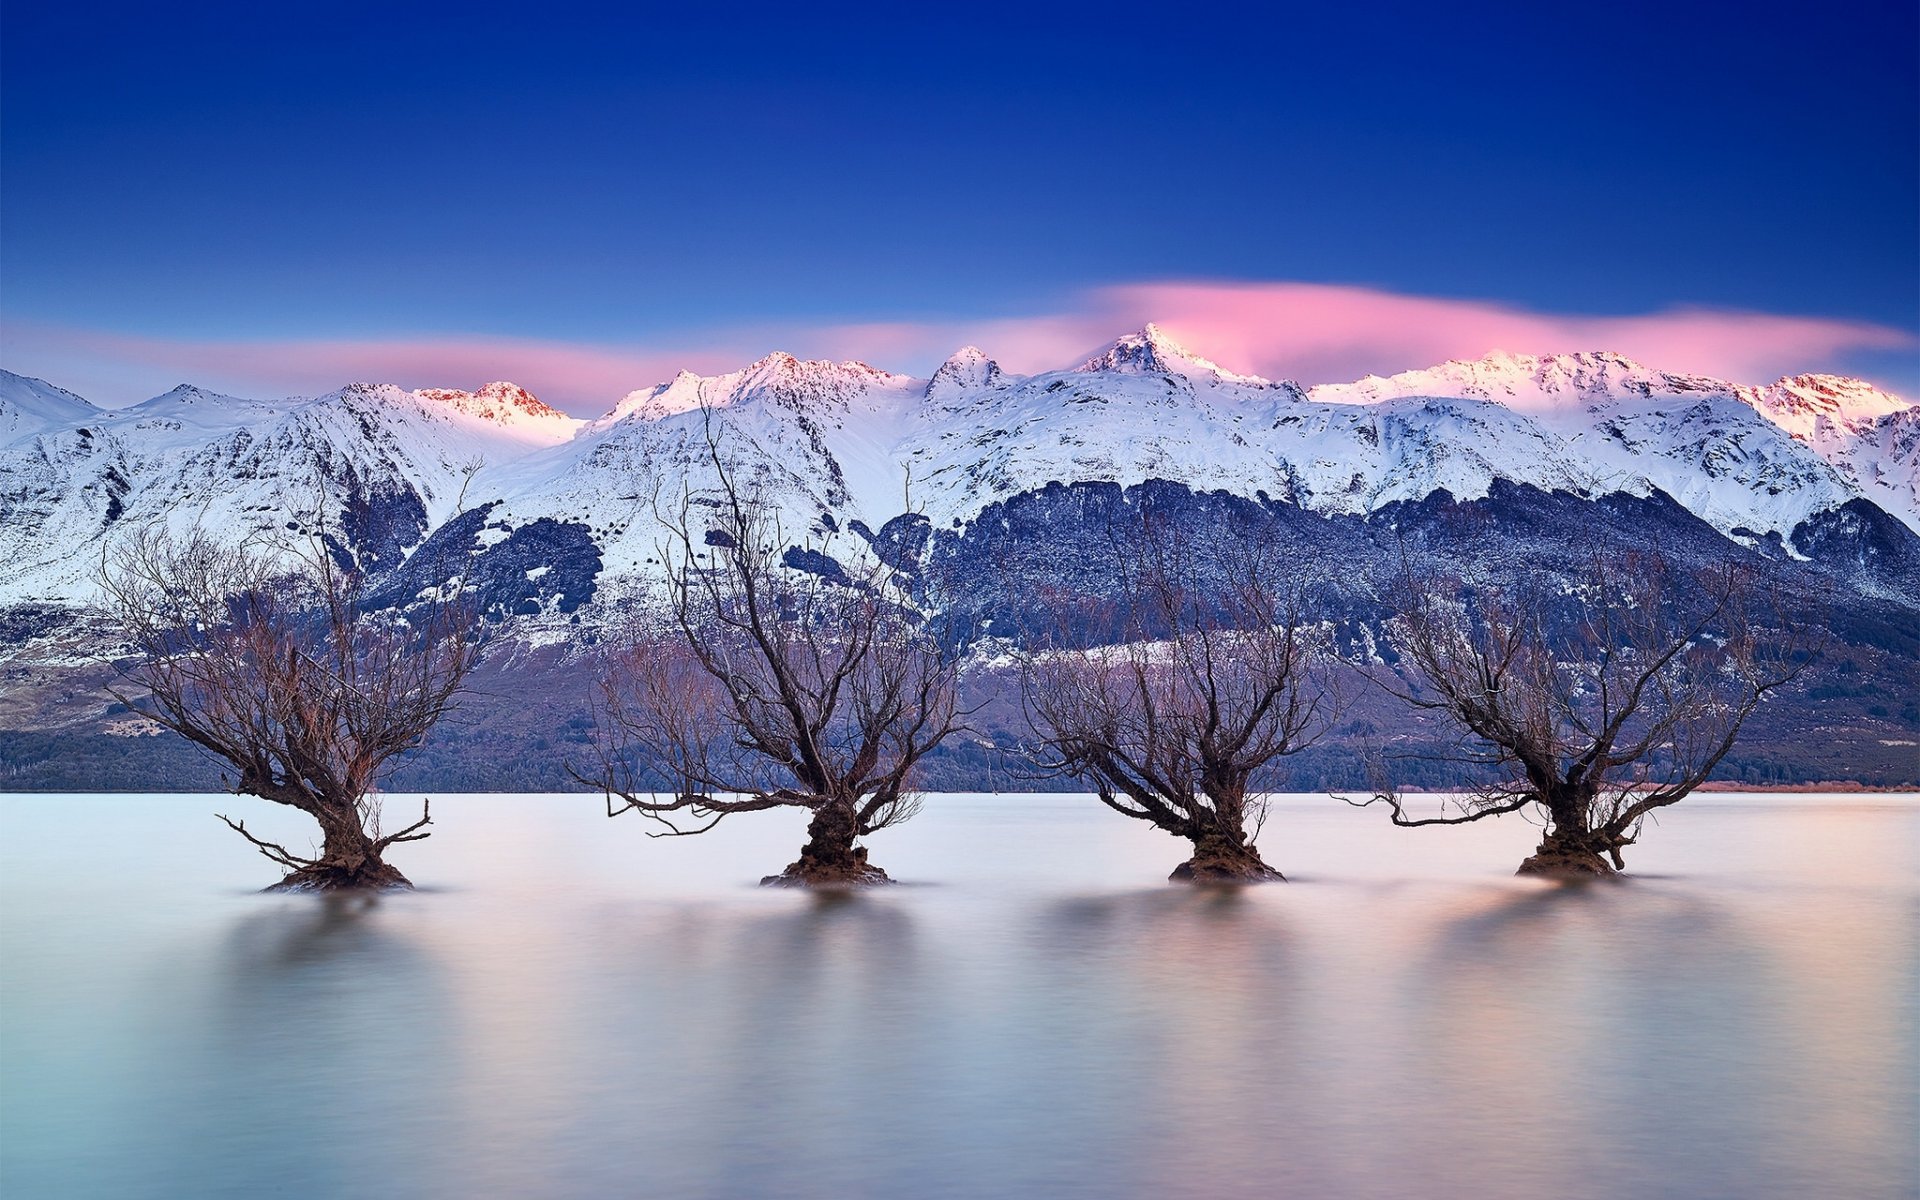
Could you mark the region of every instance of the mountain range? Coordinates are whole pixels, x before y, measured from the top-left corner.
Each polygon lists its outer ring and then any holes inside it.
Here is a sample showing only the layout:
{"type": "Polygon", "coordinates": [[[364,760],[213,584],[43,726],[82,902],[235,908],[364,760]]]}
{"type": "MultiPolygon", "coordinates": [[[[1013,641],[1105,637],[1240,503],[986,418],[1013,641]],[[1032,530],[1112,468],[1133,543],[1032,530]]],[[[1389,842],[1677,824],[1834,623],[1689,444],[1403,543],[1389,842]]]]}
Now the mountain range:
{"type": "Polygon", "coordinates": [[[1101,529],[1146,490],[1184,503],[1197,524],[1252,520],[1322,588],[1330,618],[1377,620],[1354,582],[1414,537],[1438,556],[1498,572],[1551,559],[1597,534],[1758,560],[1835,615],[1859,696],[1839,697],[1873,762],[1907,760],[1920,630],[1920,408],[1857,379],[1803,374],[1761,387],[1657,370],[1612,353],[1487,357],[1315,388],[1235,373],[1190,352],[1151,325],[1057,371],[1017,376],[968,346],[926,378],[775,353],[727,375],[678,377],[628,394],[597,420],[569,417],[508,382],[469,391],[355,383],[320,397],[256,401],[184,385],[132,407],[107,410],[39,379],[0,375],[0,670],[14,699],[0,704],[0,729],[98,729],[112,723],[100,704],[52,684],[106,635],[85,618],[101,556],[132,529],[200,524],[234,537],[327,535],[399,598],[456,577],[480,596],[515,653],[566,658],[657,597],[662,508],[713,484],[712,455],[779,508],[797,566],[826,560],[857,538],[909,571],[942,562],[978,585],[953,597],[988,629],[1010,629],[1023,602],[1004,579],[1068,579],[1098,590],[1101,529]]]}

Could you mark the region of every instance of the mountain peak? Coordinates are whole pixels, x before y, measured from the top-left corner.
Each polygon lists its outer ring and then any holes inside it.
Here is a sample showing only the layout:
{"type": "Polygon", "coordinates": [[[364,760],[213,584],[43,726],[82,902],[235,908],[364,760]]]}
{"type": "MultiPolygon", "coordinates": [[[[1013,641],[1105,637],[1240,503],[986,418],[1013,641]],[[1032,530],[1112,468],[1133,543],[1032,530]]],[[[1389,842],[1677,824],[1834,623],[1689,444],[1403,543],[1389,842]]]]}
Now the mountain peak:
{"type": "Polygon", "coordinates": [[[260,408],[260,402],[215,392],[189,383],[180,383],[168,391],[134,405],[126,411],[151,413],[199,406],[209,408],[260,408]]]}
{"type": "Polygon", "coordinates": [[[801,365],[800,360],[791,353],[779,349],[767,354],[747,367],[745,372],[749,375],[767,374],[786,375],[795,372],[801,365]]]}
{"type": "Polygon", "coordinates": [[[1257,376],[1243,375],[1228,371],[1217,364],[1186,349],[1156,324],[1148,323],[1140,331],[1119,337],[1101,352],[1082,363],[1078,371],[1213,377],[1226,382],[1266,385],[1269,381],[1257,376]]]}
{"type": "Polygon", "coordinates": [[[193,384],[182,382],[163,394],[152,399],[159,400],[173,400],[183,403],[192,403],[203,400],[217,400],[225,398],[216,393],[210,392],[193,384]]]}
{"type": "Polygon", "coordinates": [[[547,405],[518,384],[506,381],[492,381],[472,392],[456,389],[427,388],[411,393],[421,401],[457,412],[465,416],[519,431],[541,431],[558,436],[569,436],[581,422],[547,405]]]}
{"type": "Polygon", "coordinates": [[[1914,407],[1909,402],[1858,378],[1821,374],[1804,374],[1785,378],[1765,387],[1739,389],[1740,397],[1768,419],[1802,441],[1817,441],[1829,431],[1863,427],[1914,407]]]}
{"type": "Polygon", "coordinates": [[[1828,409],[1843,417],[1878,416],[1912,407],[1911,403],[1896,395],[1884,391],[1865,380],[1853,377],[1813,373],[1781,378],[1773,387],[1798,397],[1812,405],[1828,409]]]}
{"type": "Polygon", "coordinates": [[[605,415],[590,423],[591,429],[604,430],[631,418],[643,422],[652,421],[699,408],[707,401],[703,392],[710,380],[692,371],[683,368],[669,381],[629,392],[605,415]]]}
{"type": "Polygon", "coordinates": [[[1104,350],[1085,361],[1079,369],[1083,371],[1105,371],[1140,374],[1176,374],[1179,365],[1197,360],[1155,324],[1149,322],[1140,331],[1123,335],[1112,342],[1104,350]]]}
{"type": "Polygon", "coordinates": [[[843,402],[871,388],[893,386],[906,382],[906,378],[855,360],[836,362],[828,360],[801,359],[783,351],[775,351],[733,376],[721,376],[716,382],[738,380],[737,384],[729,388],[735,397],[765,389],[790,399],[827,399],[843,402]]]}
{"type": "Polygon", "coordinates": [[[976,346],[967,345],[954,352],[936,371],[928,382],[925,392],[928,398],[939,399],[952,398],[962,393],[989,389],[998,384],[1004,375],[1000,366],[976,346]]]}
{"type": "Polygon", "coordinates": [[[520,414],[542,420],[566,417],[562,413],[543,402],[526,389],[517,384],[507,381],[494,381],[485,384],[475,393],[475,397],[508,412],[520,414]]]}
{"type": "Polygon", "coordinates": [[[99,416],[103,411],[78,395],[41,380],[0,369],[0,442],[46,431],[99,416]]]}

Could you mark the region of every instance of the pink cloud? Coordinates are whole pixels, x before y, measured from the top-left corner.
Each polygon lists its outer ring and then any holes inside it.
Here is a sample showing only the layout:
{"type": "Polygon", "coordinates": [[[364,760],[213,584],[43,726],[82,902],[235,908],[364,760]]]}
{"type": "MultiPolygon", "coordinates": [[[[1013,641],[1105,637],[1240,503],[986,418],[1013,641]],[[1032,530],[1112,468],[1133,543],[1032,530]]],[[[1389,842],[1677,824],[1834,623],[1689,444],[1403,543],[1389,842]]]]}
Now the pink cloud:
{"type": "Polygon", "coordinates": [[[325,393],[353,381],[391,382],[410,387],[434,386],[472,388],[500,378],[520,382],[534,390],[549,389],[562,401],[601,411],[630,391],[670,377],[679,370],[720,371],[739,366],[741,360],[731,350],[656,350],[493,336],[253,341],[173,340],[49,326],[9,323],[7,359],[24,362],[30,357],[56,383],[108,405],[136,402],[182,381],[256,397],[325,393]]]}
{"type": "Polygon", "coordinates": [[[354,380],[471,388],[493,379],[510,379],[576,414],[598,415],[628,392],[669,378],[681,368],[710,373],[737,368],[777,348],[810,357],[853,359],[924,375],[960,344],[978,344],[1011,371],[1027,373],[1068,366],[1115,336],[1154,321],[1194,350],[1232,369],[1309,383],[1344,381],[1503,350],[1521,354],[1611,349],[1660,368],[1755,383],[1802,371],[1839,370],[1860,353],[1913,353],[1920,343],[1911,331],[1857,321],[1693,308],[1630,316],[1549,315],[1484,301],[1420,297],[1361,287],[1317,284],[1172,281],[1094,288],[1052,312],[938,321],[755,324],[717,327],[683,339],[612,345],[491,336],[294,340],[172,340],[10,321],[4,337],[7,365],[110,404],[140,400],[182,380],[254,397],[324,392],[354,380]]]}
{"type": "Polygon", "coordinates": [[[1865,322],[1686,307],[1637,316],[1585,316],[1536,313],[1488,302],[1411,296],[1358,287],[1312,284],[1159,283],[1115,287],[1096,294],[1118,317],[1152,319],[1195,350],[1237,369],[1311,383],[1336,381],[1433,365],[1451,359],[1475,358],[1493,350],[1537,354],[1601,350],[1618,352],[1662,370],[1709,375],[1737,382],[1769,382],[1785,374],[1833,368],[1845,355],[1861,351],[1912,351],[1920,342],[1911,332],[1865,322]]]}

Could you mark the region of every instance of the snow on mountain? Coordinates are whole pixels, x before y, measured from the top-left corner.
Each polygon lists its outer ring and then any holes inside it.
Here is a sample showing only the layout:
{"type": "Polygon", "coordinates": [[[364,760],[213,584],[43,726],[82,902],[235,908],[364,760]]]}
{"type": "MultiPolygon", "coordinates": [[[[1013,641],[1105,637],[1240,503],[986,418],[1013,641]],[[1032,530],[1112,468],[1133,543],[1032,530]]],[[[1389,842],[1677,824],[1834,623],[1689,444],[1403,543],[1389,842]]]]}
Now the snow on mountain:
{"type": "Polygon", "coordinates": [[[991,502],[1057,482],[1104,480],[1128,484],[1158,477],[1202,488],[1284,496],[1290,491],[1284,465],[1259,438],[1274,405],[1294,401],[1298,389],[1221,371],[1179,349],[1155,329],[1121,339],[1078,368],[1021,378],[979,377],[970,389],[928,390],[951,405],[938,419],[914,424],[902,449],[914,481],[916,504],[938,528],[962,524],[991,502]]]}
{"type": "Polygon", "coordinates": [[[1532,356],[1497,352],[1479,359],[1311,390],[1312,399],[1365,406],[1411,397],[1465,397],[1486,400],[1528,415],[1538,426],[1561,439],[1589,489],[1642,491],[1656,485],[1718,528],[1787,533],[1801,520],[1863,494],[1920,532],[1920,505],[1914,499],[1919,462],[1896,430],[1912,407],[1857,380],[1807,375],[1762,388],[1652,369],[1615,353],[1532,356]]]}
{"type": "Polygon", "coordinates": [[[1235,374],[1181,346],[1156,325],[1149,323],[1140,332],[1122,336],[1080,366],[1079,372],[1104,372],[1169,375],[1174,374],[1197,378],[1209,378],[1228,383],[1267,387],[1270,382],[1257,376],[1235,374]]]}
{"type": "Polygon", "coordinates": [[[0,602],[85,596],[90,563],[123,532],[158,523],[210,523],[235,535],[298,536],[328,523],[376,567],[393,566],[454,517],[481,551],[536,525],[590,542],[614,591],[658,574],[659,512],[713,487],[715,453],[742,487],[778,504],[785,533],[797,545],[843,536],[856,520],[872,531],[911,509],[943,529],[963,528],[991,504],[1059,482],[1170,482],[1290,503],[1321,514],[1363,515],[1444,489],[1462,501],[1487,496],[1498,479],[1586,497],[1661,490],[1724,533],[1739,538],[1789,537],[1799,523],[1863,496],[1920,531],[1920,410],[1857,381],[1805,375],[1760,388],[1654,370],[1615,354],[1502,355],[1308,390],[1222,369],[1148,325],[1071,368],[1025,377],[1009,375],[977,347],[960,349],[924,381],[855,362],[804,361],[780,352],[721,376],[689,374],[629,394],[601,419],[584,422],[553,410],[514,384],[491,383],[475,392],[356,384],[314,399],[262,403],[186,387],[112,413],[48,385],[11,374],[0,380],[0,551],[16,568],[0,581],[0,602]]]}
{"type": "Polygon", "coordinates": [[[1814,443],[1838,430],[1857,430],[1876,423],[1885,417],[1908,410],[1912,405],[1859,379],[1813,374],[1785,378],[1767,387],[1738,389],[1742,398],[1774,422],[1805,442],[1814,443]]]}
{"type": "Polygon", "coordinates": [[[968,345],[955,352],[935,372],[926,385],[925,396],[937,404],[949,405],[959,402],[968,395],[998,386],[1004,377],[1001,367],[977,347],[968,345]]]}
{"type": "Polygon", "coordinates": [[[1277,411],[1267,442],[1280,457],[1292,486],[1285,497],[1318,512],[1363,515],[1392,502],[1416,501],[1443,489],[1461,501],[1486,497],[1496,477],[1548,489],[1586,493],[1591,482],[1567,457],[1562,441],[1523,415],[1486,399],[1417,397],[1391,398],[1366,408],[1306,399],[1277,411]]]}
{"type": "Polygon", "coordinates": [[[701,407],[703,403],[701,387],[705,380],[691,371],[681,370],[671,381],[628,393],[611,411],[587,426],[590,434],[632,417],[644,420],[652,420],[701,407]]]}
{"type": "Polygon", "coordinates": [[[479,393],[415,393],[389,385],[354,384],[318,399],[266,402],[226,396],[185,385],[124,410],[89,409],[33,437],[0,446],[0,556],[16,567],[0,583],[0,602],[89,596],[101,553],[131,531],[154,526],[215,528],[230,536],[297,541],[322,532],[363,544],[372,564],[391,564],[467,501],[466,491],[479,468],[567,440],[580,422],[555,412],[512,385],[493,385],[479,393]]]}
{"type": "Polygon", "coordinates": [[[1477,360],[1458,360],[1389,377],[1369,376],[1355,383],[1323,385],[1312,388],[1313,399],[1335,403],[1365,404],[1406,397],[1443,397],[1488,400],[1522,412],[1549,411],[1610,400],[1732,392],[1732,386],[1710,378],[1657,371],[1618,354],[1605,352],[1536,356],[1495,351],[1477,360]]]}
{"type": "Polygon", "coordinates": [[[1311,390],[1223,372],[1151,329],[1122,339],[1078,368],[985,388],[909,447],[917,479],[932,485],[926,511],[939,524],[962,523],[989,502],[1056,482],[1099,478],[1129,485],[1152,477],[1246,495],[1265,494],[1321,512],[1359,514],[1445,489],[1462,501],[1486,496],[1495,478],[1586,496],[1665,490],[1721,530],[1787,534],[1809,515],[1837,507],[1860,491],[1821,456],[1760,416],[1728,383],[1652,370],[1617,355],[1522,356],[1506,355],[1311,390]]]}
{"type": "Polygon", "coordinates": [[[478,489],[503,499],[492,519],[500,529],[545,518],[589,526],[611,574],[646,573],[665,534],[655,511],[675,508],[688,490],[698,492],[718,485],[711,459],[717,453],[740,488],[780,506],[791,538],[823,537],[868,514],[873,528],[900,511],[907,478],[899,446],[927,412],[922,381],[859,363],[805,361],[777,352],[737,372],[707,378],[684,371],[669,383],[629,395],[611,414],[586,426],[574,442],[483,473],[478,489]]]}
{"type": "Polygon", "coordinates": [[[85,421],[97,415],[102,411],[79,396],[38,379],[22,376],[10,371],[0,370],[0,445],[85,421]]]}
{"type": "Polygon", "coordinates": [[[461,415],[483,422],[518,439],[543,444],[556,444],[570,440],[585,422],[553,409],[516,384],[496,381],[484,385],[475,393],[449,389],[420,389],[411,394],[419,400],[448,408],[461,415]]]}
{"type": "Polygon", "coordinates": [[[1802,375],[1783,379],[1767,387],[1739,389],[1741,399],[1825,458],[1859,493],[1920,530],[1920,408],[1860,380],[1826,375],[1802,375]]]}
{"type": "Polygon", "coordinates": [[[111,416],[117,420],[135,420],[154,428],[191,428],[197,430],[237,427],[282,412],[298,401],[272,402],[238,397],[209,391],[183,382],[171,390],[125,409],[111,410],[111,416]]]}
{"type": "Polygon", "coordinates": [[[1920,530],[1920,407],[1911,407],[1887,414],[1858,430],[1852,437],[1833,446],[1828,456],[1844,477],[1857,486],[1863,496],[1901,519],[1911,527],[1920,530]]]}

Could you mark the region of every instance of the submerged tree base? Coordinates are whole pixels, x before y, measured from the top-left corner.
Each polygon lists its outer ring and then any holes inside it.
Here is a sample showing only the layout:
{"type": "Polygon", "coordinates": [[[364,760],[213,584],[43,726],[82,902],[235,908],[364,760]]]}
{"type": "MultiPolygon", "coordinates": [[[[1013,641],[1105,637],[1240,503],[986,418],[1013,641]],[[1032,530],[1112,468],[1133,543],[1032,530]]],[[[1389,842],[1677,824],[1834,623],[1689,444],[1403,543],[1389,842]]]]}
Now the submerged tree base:
{"type": "Polygon", "coordinates": [[[1534,854],[1525,859],[1515,874],[1522,876],[1538,876],[1564,878],[1614,877],[1619,873],[1603,854],[1587,846],[1572,846],[1544,840],[1534,854]]]}
{"type": "Polygon", "coordinates": [[[761,886],[813,888],[839,888],[877,886],[895,883],[884,870],[869,863],[865,846],[841,845],[821,847],[816,840],[804,847],[800,858],[779,874],[762,877],[761,886]]]}
{"type": "Polygon", "coordinates": [[[381,854],[394,843],[423,840],[429,835],[424,828],[431,823],[430,808],[426,808],[420,820],[399,833],[376,839],[362,832],[358,811],[346,814],[335,812],[316,813],[327,833],[320,858],[312,860],[292,852],[280,844],[266,841],[247,831],[245,823],[217,814],[220,820],[255,846],[267,859],[292,870],[280,882],[262,890],[266,892],[366,892],[413,889],[411,882],[396,868],[385,862],[381,854]]]}
{"type": "Polygon", "coordinates": [[[1198,845],[1192,858],[1176,867],[1169,877],[1170,881],[1200,884],[1227,883],[1285,882],[1285,876],[1264,862],[1251,846],[1214,846],[1203,843],[1198,845]]]}
{"type": "Polygon", "coordinates": [[[840,888],[890,885],[896,882],[879,867],[867,865],[851,868],[807,867],[803,862],[795,862],[779,874],[762,877],[761,886],[800,888],[840,888]]]}
{"type": "Polygon", "coordinates": [[[294,870],[279,882],[262,890],[269,893],[315,893],[413,890],[414,886],[397,868],[377,860],[353,867],[337,864],[317,863],[294,870]]]}

